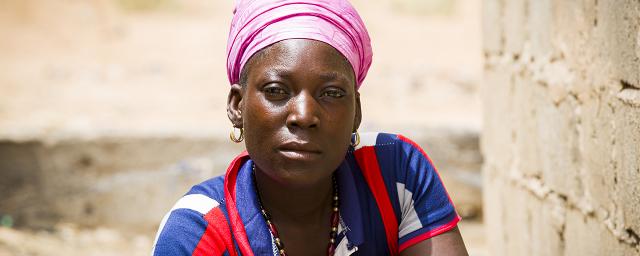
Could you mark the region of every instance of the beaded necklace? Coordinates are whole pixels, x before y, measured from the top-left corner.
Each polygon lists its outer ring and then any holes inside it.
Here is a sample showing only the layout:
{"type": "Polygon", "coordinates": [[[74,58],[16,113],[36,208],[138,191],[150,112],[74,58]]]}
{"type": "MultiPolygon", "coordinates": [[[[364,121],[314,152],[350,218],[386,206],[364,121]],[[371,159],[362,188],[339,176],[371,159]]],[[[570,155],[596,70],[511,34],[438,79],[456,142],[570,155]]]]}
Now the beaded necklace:
{"type": "MultiPolygon", "coordinates": [[[[337,235],[339,220],[339,207],[338,188],[336,179],[334,174],[332,177],[333,194],[332,201],[332,212],[330,221],[331,223],[331,229],[329,233],[329,241],[327,249],[327,255],[332,256],[334,255],[336,247],[335,244],[337,235]]],[[[263,216],[272,235],[273,235],[275,244],[281,256],[285,256],[287,255],[284,248],[284,242],[279,238],[279,234],[273,222],[269,213],[264,209],[260,196],[255,178],[255,165],[252,166],[253,172],[252,171],[253,181],[255,185],[258,202],[263,216]]]]}

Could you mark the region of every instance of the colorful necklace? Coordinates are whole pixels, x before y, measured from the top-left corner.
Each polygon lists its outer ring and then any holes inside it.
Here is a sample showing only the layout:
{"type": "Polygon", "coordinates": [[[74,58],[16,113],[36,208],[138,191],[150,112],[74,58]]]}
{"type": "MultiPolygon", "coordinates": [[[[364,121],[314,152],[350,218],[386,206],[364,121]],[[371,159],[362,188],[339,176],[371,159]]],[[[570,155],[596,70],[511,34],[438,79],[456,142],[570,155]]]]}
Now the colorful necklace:
{"type": "MultiPolygon", "coordinates": [[[[335,173],[332,177],[333,194],[332,201],[332,212],[330,221],[331,223],[331,229],[329,233],[329,241],[327,249],[327,255],[332,256],[334,255],[336,247],[335,244],[337,235],[339,220],[339,207],[338,188],[335,173]]],[[[253,170],[253,181],[255,185],[258,202],[263,216],[272,235],[273,235],[275,244],[281,256],[286,256],[284,242],[279,238],[279,234],[271,218],[270,214],[264,209],[260,196],[255,178],[255,165],[252,166],[253,170]]]]}

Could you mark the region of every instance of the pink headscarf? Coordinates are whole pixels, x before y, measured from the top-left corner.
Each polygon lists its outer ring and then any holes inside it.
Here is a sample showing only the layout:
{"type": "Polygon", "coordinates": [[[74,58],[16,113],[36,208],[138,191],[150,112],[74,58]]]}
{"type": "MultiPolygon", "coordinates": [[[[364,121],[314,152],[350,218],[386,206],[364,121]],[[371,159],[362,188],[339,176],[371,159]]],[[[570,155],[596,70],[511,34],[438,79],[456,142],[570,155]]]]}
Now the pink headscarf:
{"type": "Polygon", "coordinates": [[[251,56],[258,51],[274,43],[287,39],[301,38],[322,41],[332,46],[345,56],[353,68],[357,81],[356,90],[360,87],[367,73],[372,61],[372,53],[369,36],[363,22],[354,8],[347,0],[237,0],[227,45],[227,72],[230,83],[234,84],[239,82],[241,70],[251,56]]]}

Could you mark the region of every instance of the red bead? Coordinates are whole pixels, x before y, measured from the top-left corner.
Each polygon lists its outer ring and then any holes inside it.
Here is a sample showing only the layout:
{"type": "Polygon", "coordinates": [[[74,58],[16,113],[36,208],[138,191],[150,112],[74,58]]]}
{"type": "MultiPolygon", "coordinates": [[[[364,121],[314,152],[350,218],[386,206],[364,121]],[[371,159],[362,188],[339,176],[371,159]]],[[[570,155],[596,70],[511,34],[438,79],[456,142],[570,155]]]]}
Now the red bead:
{"type": "Polygon", "coordinates": [[[330,246],[329,244],[327,251],[327,255],[331,256],[334,255],[335,251],[335,247],[331,244],[330,246]]]}
{"type": "Polygon", "coordinates": [[[268,223],[268,226],[274,237],[279,237],[279,235],[275,227],[272,223],[268,223]]]}
{"type": "Polygon", "coordinates": [[[339,214],[336,212],[334,212],[331,217],[331,226],[334,227],[338,225],[339,221],[339,214]]]}

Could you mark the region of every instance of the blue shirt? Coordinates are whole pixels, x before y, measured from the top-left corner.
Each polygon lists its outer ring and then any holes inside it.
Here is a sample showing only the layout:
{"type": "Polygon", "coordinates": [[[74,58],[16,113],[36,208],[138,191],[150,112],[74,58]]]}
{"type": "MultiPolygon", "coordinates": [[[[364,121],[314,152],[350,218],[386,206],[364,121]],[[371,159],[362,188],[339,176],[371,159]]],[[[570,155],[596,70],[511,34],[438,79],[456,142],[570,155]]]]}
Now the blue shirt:
{"type": "MultiPolygon", "coordinates": [[[[340,202],[340,221],[335,255],[393,255],[419,242],[453,229],[460,220],[435,168],[425,152],[414,142],[400,135],[380,133],[362,133],[360,145],[355,148],[351,148],[336,171],[340,202]]],[[[260,212],[252,177],[252,162],[246,153],[235,159],[226,175],[214,178],[195,186],[177,202],[162,221],[154,245],[152,255],[240,255],[239,244],[245,244],[239,238],[243,236],[254,255],[278,255],[272,236],[260,212]],[[235,227],[230,221],[231,215],[240,217],[235,227]]]]}

